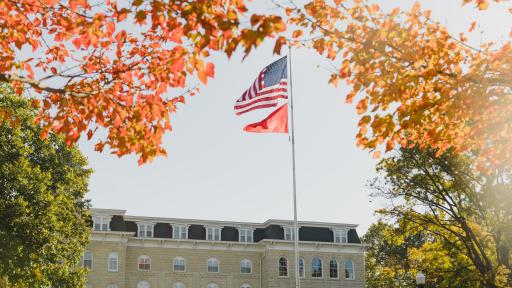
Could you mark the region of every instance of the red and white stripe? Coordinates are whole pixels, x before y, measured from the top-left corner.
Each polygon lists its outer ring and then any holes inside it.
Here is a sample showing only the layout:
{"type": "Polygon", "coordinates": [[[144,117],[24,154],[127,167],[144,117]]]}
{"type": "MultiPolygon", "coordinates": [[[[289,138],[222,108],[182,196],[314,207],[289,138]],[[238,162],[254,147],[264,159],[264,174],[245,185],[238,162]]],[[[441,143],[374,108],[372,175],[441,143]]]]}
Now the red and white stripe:
{"type": "Polygon", "coordinates": [[[245,91],[242,95],[236,102],[234,108],[237,115],[240,115],[251,111],[257,109],[276,107],[278,104],[278,99],[287,99],[287,80],[283,79],[275,85],[268,87],[264,87],[263,81],[264,77],[264,71],[262,71],[257,78],[253,83],[249,89],[245,91]]]}

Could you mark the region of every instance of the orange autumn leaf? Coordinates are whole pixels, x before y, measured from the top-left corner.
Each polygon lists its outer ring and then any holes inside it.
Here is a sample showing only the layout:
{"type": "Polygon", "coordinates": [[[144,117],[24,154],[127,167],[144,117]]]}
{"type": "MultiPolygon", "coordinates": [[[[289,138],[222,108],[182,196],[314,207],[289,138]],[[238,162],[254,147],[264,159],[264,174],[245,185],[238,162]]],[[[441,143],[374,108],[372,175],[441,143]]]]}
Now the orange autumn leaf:
{"type": "Polygon", "coordinates": [[[473,21],[471,24],[471,25],[468,31],[471,32],[476,28],[476,23],[477,25],[476,21],[473,21]]]}
{"type": "Polygon", "coordinates": [[[292,37],[294,38],[298,38],[302,36],[303,32],[302,30],[296,30],[292,33],[292,37]]]}
{"type": "Polygon", "coordinates": [[[214,64],[209,62],[209,63],[206,64],[206,76],[212,78],[214,77],[214,66],[215,68],[214,64]]]}

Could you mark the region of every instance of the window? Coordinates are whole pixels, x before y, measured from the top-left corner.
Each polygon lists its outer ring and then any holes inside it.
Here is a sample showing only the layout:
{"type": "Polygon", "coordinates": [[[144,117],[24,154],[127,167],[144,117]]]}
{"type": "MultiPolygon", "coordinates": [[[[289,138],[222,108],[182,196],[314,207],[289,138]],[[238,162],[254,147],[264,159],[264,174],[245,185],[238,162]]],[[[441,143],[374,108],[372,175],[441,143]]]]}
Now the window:
{"type": "Polygon", "coordinates": [[[118,253],[114,252],[110,252],[108,256],[108,271],[111,272],[117,272],[118,270],[118,253]]]}
{"type": "Polygon", "coordinates": [[[151,287],[149,283],[150,282],[148,282],[144,280],[140,281],[139,281],[137,285],[137,288],[149,288],[151,287]]]}
{"type": "Polygon", "coordinates": [[[149,238],[153,237],[153,224],[145,223],[138,223],[138,230],[137,237],[145,238],[149,238]]]}
{"type": "Polygon", "coordinates": [[[331,259],[329,263],[329,277],[337,279],[339,277],[338,274],[338,263],[335,259],[331,259]]]}
{"type": "Polygon", "coordinates": [[[151,258],[148,256],[140,256],[138,259],[138,269],[140,270],[144,270],[148,271],[151,270],[151,258]]]}
{"type": "Polygon", "coordinates": [[[98,231],[109,231],[110,229],[109,227],[110,217],[106,216],[93,216],[93,230],[98,231]]]}
{"type": "Polygon", "coordinates": [[[219,263],[218,259],[214,258],[209,258],[207,262],[207,272],[214,273],[218,273],[219,271],[219,263]]]}
{"type": "Polygon", "coordinates": [[[295,235],[294,230],[295,230],[293,226],[286,226],[288,227],[284,227],[284,240],[295,240],[295,235]]]}
{"type": "Polygon", "coordinates": [[[187,287],[183,284],[184,283],[178,282],[174,284],[173,288],[185,288],[187,287]]]}
{"type": "Polygon", "coordinates": [[[287,260],[285,257],[281,257],[279,260],[278,267],[278,272],[280,277],[288,277],[288,269],[287,260]]]}
{"type": "Polygon", "coordinates": [[[247,284],[243,284],[239,287],[242,288],[252,288],[251,285],[247,284]]]}
{"type": "Polygon", "coordinates": [[[311,266],[312,276],[314,278],[322,278],[322,261],[321,259],[317,257],[313,257],[311,266]]]}
{"type": "Polygon", "coordinates": [[[304,274],[305,270],[304,263],[304,258],[300,258],[299,261],[299,276],[300,278],[304,278],[305,276],[305,272],[304,274]]]}
{"type": "Polygon", "coordinates": [[[184,225],[173,225],[172,228],[173,226],[172,238],[175,239],[188,239],[188,227],[184,225]]]}
{"type": "Polygon", "coordinates": [[[218,285],[214,283],[209,283],[207,286],[207,288],[220,288],[219,285],[218,285]]]}
{"type": "Polygon", "coordinates": [[[110,284],[106,287],[109,288],[117,288],[119,287],[115,284],[110,284]]]}
{"type": "Polygon", "coordinates": [[[218,227],[207,227],[207,240],[220,241],[220,228],[218,227]]]}
{"type": "Polygon", "coordinates": [[[93,253],[90,251],[85,251],[85,252],[82,259],[82,267],[87,269],[92,270],[93,268],[93,253]]]}
{"type": "Polygon", "coordinates": [[[345,230],[334,230],[334,242],[339,243],[347,243],[347,231],[345,230]]]}
{"type": "Polygon", "coordinates": [[[253,242],[253,230],[251,229],[239,229],[239,242],[253,242]]]}
{"type": "Polygon", "coordinates": [[[355,279],[354,272],[354,265],[352,261],[350,260],[345,260],[345,278],[350,280],[354,280],[355,279]]]}
{"type": "Polygon", "coordinates": [[[250,260],[246,259],[245,259],[240,262],[240,273],[248,274],[252,273],[252,262],[250,260]]]}
{"type": "Polygon", "coordinates": [[[173,260],[173,271],[176,272],[185,272],[186,270],[186,263],[185,258],[181,257],[175,257],[173,260]]]}

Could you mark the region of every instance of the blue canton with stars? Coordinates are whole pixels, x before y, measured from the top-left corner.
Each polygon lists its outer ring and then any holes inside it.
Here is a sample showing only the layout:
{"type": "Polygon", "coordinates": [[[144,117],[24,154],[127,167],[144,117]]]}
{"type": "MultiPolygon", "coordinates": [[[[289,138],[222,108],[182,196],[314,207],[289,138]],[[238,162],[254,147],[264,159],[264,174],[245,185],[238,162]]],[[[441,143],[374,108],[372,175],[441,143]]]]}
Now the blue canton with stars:
{"type": "Polygon", "coordinates": [[[284,57],[272,63],[266,67],[264,74],[264,86],[267,87],[273,86],[277,84],[282,80],[280,79],[287,79],[287,56],[284,57]]]}

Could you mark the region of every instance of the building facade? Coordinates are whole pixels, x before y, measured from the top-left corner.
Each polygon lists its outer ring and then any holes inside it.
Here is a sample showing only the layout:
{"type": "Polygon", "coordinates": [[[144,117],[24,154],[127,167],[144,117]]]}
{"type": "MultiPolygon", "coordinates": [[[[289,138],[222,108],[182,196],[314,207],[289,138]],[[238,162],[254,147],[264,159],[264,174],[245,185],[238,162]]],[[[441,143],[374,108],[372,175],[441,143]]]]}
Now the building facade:
{"type": "MultiPolygon", "coordinates": [[[[293,221],[269,220],[264,223],[247,223],[201,220],[142,217],[125,215],[125,210],[93,209],[93,229],[87,249],[83,256],[82,265],[89,269],[88,280],[88,287],[99,288],[260,288],[295,287],[294,242],[293,221]]],[[[364,287],[364,247],[361,243],[355,229],[358,225],[334,223],[299,222],[299,270],[301,281],[301,287],[322,288],[344,287],[349,288],[364,287]]]]}

